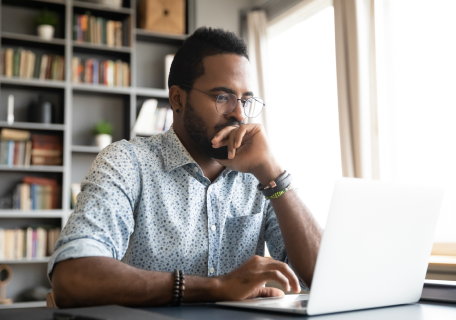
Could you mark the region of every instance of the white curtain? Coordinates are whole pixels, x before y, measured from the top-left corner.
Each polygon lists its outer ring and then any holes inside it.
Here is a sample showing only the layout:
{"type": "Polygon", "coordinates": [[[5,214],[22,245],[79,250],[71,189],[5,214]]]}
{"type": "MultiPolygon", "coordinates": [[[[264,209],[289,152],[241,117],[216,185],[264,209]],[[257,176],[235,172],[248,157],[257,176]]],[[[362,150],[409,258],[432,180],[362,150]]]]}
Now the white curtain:
{"type": "Polygon", "coordinates": [[[267,104],[267,55],[268,51],[267,44],[267,18],[264,10],[258,10],[247,13],[247,21],[248,53],[254,77],[253,78],[254,86],[253,91],[255,95],[263,99],[266,105],[259,117],[251,119],[250,117],[249,122],[262,123],[267,130],[266,120],[267,104]]]}
{"type": "Polygon", "coordinates": [[[379,179],[378,137],[375,56],[375,42],[373,0],[334,0],[335,28],[339,115],[339,121],[342,165],[343,175],[347,177],[368,178],[379,179]]]}

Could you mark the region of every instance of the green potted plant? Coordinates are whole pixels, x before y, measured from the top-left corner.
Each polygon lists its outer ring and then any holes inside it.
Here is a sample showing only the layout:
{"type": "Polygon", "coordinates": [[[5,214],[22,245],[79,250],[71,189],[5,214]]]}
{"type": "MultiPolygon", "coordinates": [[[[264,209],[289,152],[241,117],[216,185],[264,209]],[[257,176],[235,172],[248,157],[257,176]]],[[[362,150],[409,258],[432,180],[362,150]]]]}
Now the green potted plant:
{"type": "Polygon", "coordinates": [[[42,11],[35,19],[35,23],[37,27],[37,32],[39,37],[46,40],[52,40],[54,35],[55,29],[56,25],[57,27],[58,19],[57,14],[51,11],[48,11],[45,7],[42,11]]]}
{"type": "Polygon", "coordinates": [[[101,120],[94,126],[93,133],[95,136],[96,145],[100,148],[104,148],[110,144],[111,144],[112,140],[112,135],[113,129],[112,125],[108,122],[101,120]]]}

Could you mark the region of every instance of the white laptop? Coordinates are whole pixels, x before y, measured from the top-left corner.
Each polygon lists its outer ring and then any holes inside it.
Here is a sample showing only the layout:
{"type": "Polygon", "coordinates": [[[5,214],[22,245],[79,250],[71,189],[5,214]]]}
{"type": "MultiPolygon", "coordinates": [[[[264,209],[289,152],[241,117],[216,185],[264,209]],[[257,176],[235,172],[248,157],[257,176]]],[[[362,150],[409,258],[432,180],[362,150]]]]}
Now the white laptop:
{"type": "Polygon", "coordinates": [[[426,187],[359,179],[343,178],[336,182],[328,217],[317,260],[310,295],[288,295],[277,298],[263,298],[233,302],[217,302],[218,305],[312,315],[404,304],[417,302],[420,298],[433,242],[434,233],[443,196],[443,188],[426,187]]]}

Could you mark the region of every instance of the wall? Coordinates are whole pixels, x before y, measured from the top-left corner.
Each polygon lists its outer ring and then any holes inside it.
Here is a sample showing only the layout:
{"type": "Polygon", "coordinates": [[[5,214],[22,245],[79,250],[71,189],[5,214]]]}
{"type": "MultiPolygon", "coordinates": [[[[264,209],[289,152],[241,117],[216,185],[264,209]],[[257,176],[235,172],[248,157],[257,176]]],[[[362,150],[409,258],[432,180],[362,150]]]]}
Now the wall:
{"type": "Polygon", "coordinates": [[[196,28],[203,26],[218,27],[231,31],[239,35],[241,34],[241,10],[247,9],[251,7],[251,0],[195,0],[194,16],[196,28]]]}

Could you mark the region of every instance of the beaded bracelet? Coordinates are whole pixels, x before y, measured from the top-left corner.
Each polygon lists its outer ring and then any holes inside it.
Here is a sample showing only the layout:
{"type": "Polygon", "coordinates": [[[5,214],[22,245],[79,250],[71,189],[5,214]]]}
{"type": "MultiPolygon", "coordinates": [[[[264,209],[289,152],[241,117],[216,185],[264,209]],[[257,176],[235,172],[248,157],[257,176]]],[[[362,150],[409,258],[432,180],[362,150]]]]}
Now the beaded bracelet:
{"type": "Polygon", "coordinates": [[[278,198],[286,192],[290,190],[294,189],[291,185],[291,183],[289,186],[282,190],[275,193],[270,196],[265,196],[266,201],[267,200],[271,200],[269,199],[273,198],[275,199],[278,198]]]}
{"type": "Polygon", "coordinates": [[[174,306],[179,306],[182,304],[184,296],[185,286],[185,276],[183,270],[179,270],[175,269],[174,272],[174,278],[175,276],[173,291],[173,299],[171,305],[174,306]]]}

